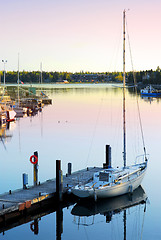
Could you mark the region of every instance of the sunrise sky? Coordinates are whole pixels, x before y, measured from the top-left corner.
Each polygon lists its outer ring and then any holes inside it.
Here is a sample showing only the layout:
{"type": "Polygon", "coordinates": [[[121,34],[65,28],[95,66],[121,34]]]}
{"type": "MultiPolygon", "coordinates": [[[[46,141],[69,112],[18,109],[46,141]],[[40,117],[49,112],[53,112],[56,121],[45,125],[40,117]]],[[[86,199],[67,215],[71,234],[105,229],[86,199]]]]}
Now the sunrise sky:
{"type": "MultiPolygon", "coordinates": [[[[6,70],[8,71],[17,70],[18,52],[20,56],[20,70],[32,71],[40,69],[40,63],[42,62],[44,71],[69,71],[73,72],[80,71],[91,71],[95,72],[110,71],[122,71],[122,14],[124,9],[130,9],[127,13],[127,21],[134,66],[134,70],[147,70],[151,69],[155,70],[157,66],[161,66],[161,1],[159,0],[77,0],[0,0],[1,6],[0,23],[1,21],[0,55],[0,59],[7,59],[6,70]]],[[[132,70],[130,61],[127,56],[127,71],[132,70]]],[[[3,70],[3,64],[0,60],[0,69],[3,70]]]]}

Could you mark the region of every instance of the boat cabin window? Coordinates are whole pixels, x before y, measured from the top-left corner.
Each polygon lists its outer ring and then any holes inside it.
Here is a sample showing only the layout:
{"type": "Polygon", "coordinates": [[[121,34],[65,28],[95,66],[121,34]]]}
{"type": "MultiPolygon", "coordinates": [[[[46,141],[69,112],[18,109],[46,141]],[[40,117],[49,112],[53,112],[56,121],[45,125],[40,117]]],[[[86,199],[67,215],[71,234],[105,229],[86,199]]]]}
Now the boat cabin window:
{"type": "Polygon", "coordinates": [[[101,172],[99,174],[99,181],[105,181],[109,182],[109,173],[101,172]]]}

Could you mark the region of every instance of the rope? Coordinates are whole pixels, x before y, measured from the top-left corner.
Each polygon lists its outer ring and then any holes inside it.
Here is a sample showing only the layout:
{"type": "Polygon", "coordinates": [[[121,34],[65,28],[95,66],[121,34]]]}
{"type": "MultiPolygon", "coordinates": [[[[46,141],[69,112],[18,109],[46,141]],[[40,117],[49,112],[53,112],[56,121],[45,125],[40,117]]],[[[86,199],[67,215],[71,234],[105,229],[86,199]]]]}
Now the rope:
{"type": "Polygon", "coordinates": [[[142,227],[141,232],[141,240],[142,240],[143,233],[143,229],[145,218],[146,206],[146,202],[145,204],[144,212],[143,219],[142,227]]]}
{"type": "Polygon", "coordinates": [[[129,36],[127,23],[127,19],[126,22],[126,24],[127,34],[129,47],[130,55],[131,62],[133,75],[134,81],[134,86],[136,94],[137,106],[138,111],[138,115],[140,127],[142,140],[143,146],[143,150],[145,155],[145,159],[147,159],[146,154],[146,152],[145,143],[143,130],[141,117],[139,104],[138,99],[138,95],[136,85],[137,87],[137,83],[136,76],[134,70],[132,57],[132,53],[131,48],[129,36]]]}
{"type": "Polygon", "coordinates": [[[88,156],[87,154],[86,167],[87,165],[91,151],[94,139],[96,131],[97,125],[98,125],[98,121],[100,116],[102,106],[103,100],[103,98],[101,98],[101,100],[98,112],[95,124],[92,137],[89,149],[88,156]]]}

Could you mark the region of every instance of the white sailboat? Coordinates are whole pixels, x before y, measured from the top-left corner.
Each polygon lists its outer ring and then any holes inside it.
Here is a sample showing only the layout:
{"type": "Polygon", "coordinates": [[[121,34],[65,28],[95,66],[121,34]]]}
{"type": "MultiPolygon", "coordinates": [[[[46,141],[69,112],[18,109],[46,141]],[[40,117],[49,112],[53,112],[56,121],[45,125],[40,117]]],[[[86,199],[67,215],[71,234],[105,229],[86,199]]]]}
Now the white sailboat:
{"type": "Polygon", "coordinates": [[[95,199],[95,200],[98,198],[102,198],[113,197],[133,192],[141,183],[146,171],[147,167],[147,159],[145,147],[144,148],[144,159],[142,163],[135,164],[130,166],[126,166],[126,129],[125,106],[125,15],[126,11],[124,9],[123,16],[123,156],[124,166],[121,168],[116,168],[118,169],[111,168],[111,165],[109,164],[108,168],[94,174],[93,179],[92,181],[84,185],[80,184],[79,184],[72,188],[72,193],[80,198],[86,198],[91,197],[95,199]]]}

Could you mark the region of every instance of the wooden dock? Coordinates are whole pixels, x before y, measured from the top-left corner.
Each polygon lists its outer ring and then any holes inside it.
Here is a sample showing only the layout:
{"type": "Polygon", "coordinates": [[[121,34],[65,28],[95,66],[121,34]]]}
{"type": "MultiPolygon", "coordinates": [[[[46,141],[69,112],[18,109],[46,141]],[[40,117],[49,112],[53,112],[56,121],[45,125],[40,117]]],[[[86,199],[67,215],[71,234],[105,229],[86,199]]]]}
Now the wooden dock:
{"type": "MultiPolygon", "coordinates": [[[[0,195],[0,225],[6,226],[8,221],[10,223],[19,217],[25,216],[30,213],[36,209],[41,209],[44,205],[52,202],[53,204],[57,205],[56,196],[56,179],[52,179],[40,184],[40,183],[36,186],[32,186],[25,189],[21,189],[13,191],[10,190],[9,192],[0,195]]],[[[85,169],[75,172],[70,175],[63,175],[63,189],[62,193],[64,197],[61,204],[65,206],[67,203],[67,196],[69,196],[71,202],[72,198],[75,202],[74,197],[70,192],[71,187],[76,185],[81,182],[82,183],[87,183],[92,177],[94,173],[102,169],[103,168],[99,168],[95,167],[93,168],[89,168],[85,169]]]]}

